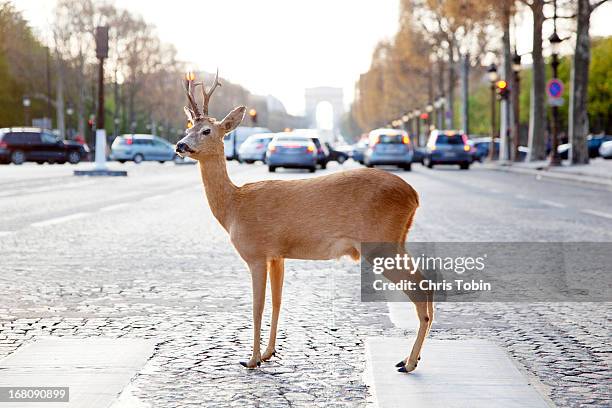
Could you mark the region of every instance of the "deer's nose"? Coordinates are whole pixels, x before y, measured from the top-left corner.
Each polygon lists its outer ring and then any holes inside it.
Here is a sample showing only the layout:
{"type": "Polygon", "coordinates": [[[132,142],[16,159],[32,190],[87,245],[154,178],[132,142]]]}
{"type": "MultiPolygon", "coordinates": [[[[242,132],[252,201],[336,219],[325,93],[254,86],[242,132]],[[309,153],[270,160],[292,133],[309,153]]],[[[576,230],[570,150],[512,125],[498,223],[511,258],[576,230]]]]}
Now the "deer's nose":
{"type": "Polygon", "coordinates": [[[186,143],[182,142],[181,142],[176,145],[176,152],[179,153],[183,153],[187,151],[188,147],[186,143]]]}

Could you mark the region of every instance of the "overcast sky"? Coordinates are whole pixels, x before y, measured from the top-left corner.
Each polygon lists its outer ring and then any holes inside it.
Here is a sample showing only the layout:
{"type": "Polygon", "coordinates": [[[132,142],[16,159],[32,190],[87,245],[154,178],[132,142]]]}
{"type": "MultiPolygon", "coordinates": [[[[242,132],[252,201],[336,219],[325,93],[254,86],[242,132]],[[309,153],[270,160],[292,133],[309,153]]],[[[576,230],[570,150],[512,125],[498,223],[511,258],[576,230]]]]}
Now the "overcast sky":
{"type": "MultiPolygon", "coordinates": [[[[354,85],[360,74],[368,69],[373,49],[380,39],[392,37],[398,26],[398,0],[173,0],[169,1],[149,0],[115,0],[116,5],[142,15],[148,22],[154,24],[162,41],[175,44],[181,59],[192,62],[196,67],[213,72],[218,66],[221,75],[259,94],[272,94],[282,101],[290,113],[299,114],[304,110],[304,88],[316,86],[335,86],[344,88],[346,104],[352,100],[354,85]]],[[[50,23],[55,0],[13,0],[16,7],[22,11],[35,29],[44,37],[50,23]]],[[[608,3],[599,8],[593,19],[591,33],[597,35],[612,35],[612,4],[608,3]]],[[[519,53],[531,50],[529,21],[523,21],[524,26],[519,29],[519,53]]]]}

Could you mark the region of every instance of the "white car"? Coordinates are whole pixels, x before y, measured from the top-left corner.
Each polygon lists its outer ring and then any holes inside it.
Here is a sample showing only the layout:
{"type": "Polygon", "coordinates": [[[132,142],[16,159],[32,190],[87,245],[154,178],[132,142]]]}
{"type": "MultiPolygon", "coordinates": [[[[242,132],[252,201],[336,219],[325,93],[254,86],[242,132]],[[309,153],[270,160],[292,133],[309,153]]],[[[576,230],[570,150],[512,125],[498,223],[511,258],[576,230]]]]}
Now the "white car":
{"type": "Polygon", "coordinates": [[[602,143],[599,149],[599,152],[600,156],[606,159],[612,159],[612,141],[607,141],[602,143]]]}
{"type": "Polygon", "coordinates": [[[274,133],[265,133],[261,134],[255,134],[248,137],[240,146],[238,152],[238,161],[250,164],[256,161],[261,161],[265,164],[265,158],[268,145],[274,136],[274,133]]]}
{"type": "Polygon", "coordinates": [[[241,145],[250,135],[262,133],[270,133],[270,129],[259,127],[253,127],[239,126],[234,130],[224,136],[224,148],[226,159],[231,160],[238,160],[238,155],[239,149],[241,145]]]}

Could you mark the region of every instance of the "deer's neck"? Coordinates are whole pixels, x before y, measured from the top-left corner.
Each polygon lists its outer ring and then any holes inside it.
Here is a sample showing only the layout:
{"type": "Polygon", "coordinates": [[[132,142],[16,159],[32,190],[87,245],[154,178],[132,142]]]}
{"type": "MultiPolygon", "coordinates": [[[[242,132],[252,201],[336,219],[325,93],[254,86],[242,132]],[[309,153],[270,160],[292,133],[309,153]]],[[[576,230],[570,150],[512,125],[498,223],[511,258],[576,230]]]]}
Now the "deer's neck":
{"type": "Polygon", "coordinates": [[[211,155],[199,160],[199,164],[202,180],[209,205],[214,216],[226,230],[228,229],[229,217],[232,205],[233,194],[238,189],[232,182],[227,172],[226,161],[223,153],[216,155],[211,155]]]}

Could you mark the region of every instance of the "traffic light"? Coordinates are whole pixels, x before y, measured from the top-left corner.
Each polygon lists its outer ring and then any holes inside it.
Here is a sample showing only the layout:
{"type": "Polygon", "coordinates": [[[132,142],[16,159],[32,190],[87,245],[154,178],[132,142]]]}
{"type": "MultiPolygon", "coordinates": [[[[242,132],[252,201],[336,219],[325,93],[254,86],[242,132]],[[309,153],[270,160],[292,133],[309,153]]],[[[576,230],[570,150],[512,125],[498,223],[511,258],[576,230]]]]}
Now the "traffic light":
{"type": "Polygon", "coordinates": [[[498,99],[503,100],[504,100],[508,99],[510,91],[508,88],[508,86],[507,82],[503,80],[499,80],[496,84],[498,99]]]}
{"type": "Polygon", "coordinates": [[[251,108],[248,113],[251,119],[252,123],[253,124],[257,124],[257,111],[253,108],[251,108]]]}

